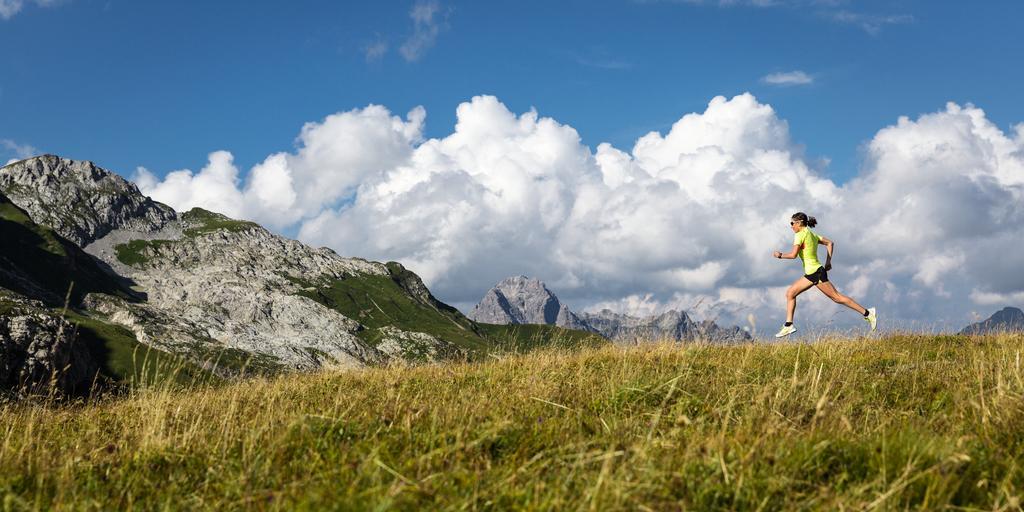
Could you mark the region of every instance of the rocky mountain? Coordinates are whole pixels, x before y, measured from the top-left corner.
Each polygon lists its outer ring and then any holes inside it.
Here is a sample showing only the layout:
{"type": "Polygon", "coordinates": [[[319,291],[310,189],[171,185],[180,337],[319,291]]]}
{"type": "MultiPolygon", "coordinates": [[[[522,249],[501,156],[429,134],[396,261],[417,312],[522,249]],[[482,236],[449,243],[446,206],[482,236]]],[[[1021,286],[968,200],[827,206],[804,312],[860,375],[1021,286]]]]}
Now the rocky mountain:
{"type": "Polygon", "coordinates": [[[51,155],[44,155],[9,164],[0,175],[0,189],[15,203],[27,211],[34,221],[51,227],[66,238],[83,247],[116,229],[148,231],[157,229],[176,219],[174,210],[141,194],[136,186],[117,175],[96,166],[91,162],[70,160],[51,155]]]}
{"type": "Polygon", "coordinates": [[[522,276],[515,276],[504,279],[487,292],[477,306],[467,316],[477,322],[493,324],[547,324],[575,330],[590,330],[590,329],[539,280],[522,276]]]}
{"type": "Polygon", "coordinates": [[[690,320],[686,314],[673,310],[658,315],[641,318],[614,312],[606,308],[596,313],[581,313],[581,318],[590,325],[608,338],[623,341],[638,339],[654,340],[659,339],[669,339],[676,340],[685,339],[696,331],[696,324],[690,320]]]}
{"type": "MultiPolygon", "coordinates": [[[[90,325],[94,343],[115,349],[92,351],[101,358],[110,353],[123,354],[132,343],[190,363],[216,375],[231,375],[243,370],[271,371],[385,364],[390,362],[465,358],[489,350],[504,333],[487,330],[434,297],[418,277],[397,263],[379,263],[339,255],[326,248],[314,248],[275,234],[254,223],[237,220],[197,208],[181,214],[142,195],[135,185],[94,164],[47,155],[17,162],[0,169],[0,213],[8,218],[0,226],[5,241],[0,247],[0,288],[53,309],[62,303],[68,286],[74,281],[69,313],[79,325],[90,325]]],[[[112,368],[109,360],[93,361],[100,368],[112,368]]]]}
{"type": "Polygon", "coordinates": [[[1005,307],[995,313],[987,319],[970,325],[961,330],[960,334],[982,334],[998,332],[1024,332],[1024,311],[1018,308],[1012,307],[1005,307]]]}
{"type": "Polygon", "coordinates": [[[16,205],[4,194],[0,192],[0,239],[2,246],[0,253],[0,286],[52,306],[64,305],[66,299],[75,307],[89,292],[99,292],[131,299],[136,296],[127,283],[111,275],[106,265],[87,254],[78,246],[47,226],[35,223],[26,211],[16,205]]]}
{"type": "Polygon", "coordinates": [[[84,343],[77,343],[75,327],[63,317],[45,307],[42,303],[0,288],[0,390],[17,390],[32,393],[46,393],[51,383],[57,390],[67,393],[74,393],[89,387],[99,369],[84,343]]]}
{"type": "Polygon", "coordinates": [[[516,276],[505,279],[489,290],[469,314],[469,318],[479,322],[495,324],[544,324],[597,333],[611,340],[621,342],[633,342],[637,340],[683,340],[702,339],[714,341],[729,341],[750,339],[750,335],[737,327],[723,329],[711,321],[694,322],[685,313],[673,310],[657,315],[641,318],[603,310],[597,313],[585,313],[577,315],[558,299],[540,280],[523,276],[516,276]]]}
{"type": "MultiPolygon", "coordinates": [[[[327,249],[316,249],[272,233],[256,224],[197,209],[181,214],[142,195],[134,185],[91,163],[45,156],[14,163],[0,170],[0,189],[29,214],[45,218],[59,235],[83,244],[86,251],[117,276],[132,283],[132,289],[145,300],[134,300],[99,289],[83,298],[85,308],[131,330],[140,342],[168,352],[195,357],[214,356],[222,347],[254,356],[252,363],[267,368],[313,369],[323,366],[356,366],[382,363],[393,357],[403,358],[402,340],[417,338],[416,356],[433,352],[421,350],[422,336],[411,336],[398,326],[383,331],[356,320],[368,312],[325,301],[333,290],[348,300],[352,295],[348,282],[369,283],[401,289],[386,265],[355,258],[344,258],[327,249]]],[[[439,355],[458,355],[461,348],[449,341],[433,337],[439,355]]],[[[463,320],[461,327],[471,333],[470,322],[463,320]]],[[[406,302],[423,302],[420,296],[406,302]]]]}
{"type": "Polygon", "coordinates": [[[599,333],[612,340],[630,343],[639,341],[660,340],[703,340],[720,342],[750,340],[750,335],[738,327],[724,328],[709,320],[694,322],[685,312],[670,310],[659,314],[643,317],[627,315],[605,309],[595,313],[581,313],[580,319],[599,333]]]}
{"type": "Polygon", "coordinates": [[[7,390],[32,392],[53,384],[60,393],[84,392],[93,382],[128,378],[120,372],[124,366],[99,364],[115,358],[96,358],[96,354],[130,355],[140,345],[132,338],[114,337],[104,340],[95,335],[93,319],[77,317],[87,325],[69,323],[69,318],[89,293],[102,293],[125,300],[138,300],[138,296],[121,280],[109,272],[105,266],[73,243],[46,226],[35,223],[26,212],[0,192],[0,392],[7,390]]]}

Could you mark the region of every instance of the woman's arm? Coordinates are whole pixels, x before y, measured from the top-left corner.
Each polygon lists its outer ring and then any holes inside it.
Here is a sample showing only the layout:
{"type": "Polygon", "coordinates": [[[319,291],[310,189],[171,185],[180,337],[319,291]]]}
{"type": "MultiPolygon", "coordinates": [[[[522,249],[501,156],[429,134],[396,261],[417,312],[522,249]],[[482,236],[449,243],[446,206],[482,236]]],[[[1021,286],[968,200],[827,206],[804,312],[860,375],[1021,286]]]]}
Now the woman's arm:
{"type": "Polygon", "coordinates": [[[774,257],[781,259],[795,259],[797,256],[802,246],[798,244],[794,244],[791,253],[783,253],[780,251],[775,251],[773,254],[774,257]]]}
{"type": "Polygon", "coordinates": [[[833,255],[835,243],[831,240],[824,237],[820,238],[821,243],[826,246],[827,252],[827,256],[826,261],[824,265],[826,271],[831,270],[831,260],[833,255]]]}

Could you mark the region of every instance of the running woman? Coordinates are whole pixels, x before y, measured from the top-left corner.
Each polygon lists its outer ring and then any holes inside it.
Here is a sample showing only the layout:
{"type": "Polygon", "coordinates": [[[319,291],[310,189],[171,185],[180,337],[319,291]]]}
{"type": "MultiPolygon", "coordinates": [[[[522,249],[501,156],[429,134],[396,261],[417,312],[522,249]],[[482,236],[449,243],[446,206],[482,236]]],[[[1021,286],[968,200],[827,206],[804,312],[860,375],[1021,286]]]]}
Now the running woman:
{"type": "Polygon", "coordinates": [[[791,216],[790,226],[794,233],[794,239],[792,251],[784,254],[780,251],[773,251],[773,257],[781,259],[794,259],[798,257],[802,260],[805,275],[794,282],[786,292],[787,304],[787,320],[775,337],[780,338],[798,331],[793,323],[797,296],[814,285],[836,303],[845,305],[861,314],[872,330],[875,330],[877,320],[875,308],[866,309],[849,297],[840,293],[828,279],[827,271],[831,269],[831,264],[835,243],[831,240],[817,234],[809,229],[817,225],[816,217],[809,217],[802,211],[791,216]],[[818,261],[817,250],[819,243],[827,247],[827,258],[824,266],[818,261]]]}

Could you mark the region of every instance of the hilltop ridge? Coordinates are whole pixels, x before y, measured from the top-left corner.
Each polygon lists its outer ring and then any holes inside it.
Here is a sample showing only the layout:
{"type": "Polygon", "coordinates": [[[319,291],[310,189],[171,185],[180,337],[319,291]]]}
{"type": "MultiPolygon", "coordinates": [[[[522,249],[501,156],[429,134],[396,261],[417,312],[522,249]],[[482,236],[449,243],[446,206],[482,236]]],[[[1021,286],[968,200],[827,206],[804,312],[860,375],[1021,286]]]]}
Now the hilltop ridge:
{"type": "Polygon", "coordinates": [[[47,154],[18,161],[3,167],[4,172],[0,172],[0,189],[16,204],[25,210],[35,222],[49,226],[64,237],[83,247],[117,229],[131,229],[141,231],[153,231],[177,219],[174,210],[143,195],[136,185],[116,174],[100,167],[89,161],[78,161],[47,154]]]}
{"type": "Polygon", "coordinates": [[[1003,332],[1024,332],[1024,311],[1015,307],[1004,307],[986,319],[982,321],[968,325],[960,331],[960,334],[983,334],[1003,332]]]}
{"type": "Polygon", "coordinates": [[[25,298],[43,300],[45,307],[57,307],[71,282],[75,282],[70,306],[81,322],[93,322],[103,332],[117,332],[119,342],[139,345],[189,361],[221,376],[235,375],[242,370],[268,372],[473,358],[521,334],[515,330],[482,326],[434,297],[420,278],[397,262],[384,263],[340,255],[327,248],[315,248],[273,233],[258,224],[198,208],[181,213],[142,194],[136,185],[92,163],[45,155],[15,162],[0,169],[0,207],[12,217],[2,227],[24,234],[21,247],[7,242],[0,249],[0,261],[9,262],[0,273],[0,287],[25,298]],[[44,268],[29,265],[54,260],[44,268]]]}

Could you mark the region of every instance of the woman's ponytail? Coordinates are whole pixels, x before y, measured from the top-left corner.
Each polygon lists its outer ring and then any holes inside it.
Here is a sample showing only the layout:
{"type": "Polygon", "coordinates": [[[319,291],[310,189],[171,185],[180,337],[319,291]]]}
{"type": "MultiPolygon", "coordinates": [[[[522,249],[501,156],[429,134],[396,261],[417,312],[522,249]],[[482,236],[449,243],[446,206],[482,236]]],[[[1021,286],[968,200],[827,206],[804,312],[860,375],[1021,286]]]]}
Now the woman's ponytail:
{"type": "Polygon", "coordinates": [[[792,215],[791,220],[801,222],[804,226],[811,227],[815,227],[817,223],[816,217],[809,217],[803,212],[798,212],[792,215]]]}

